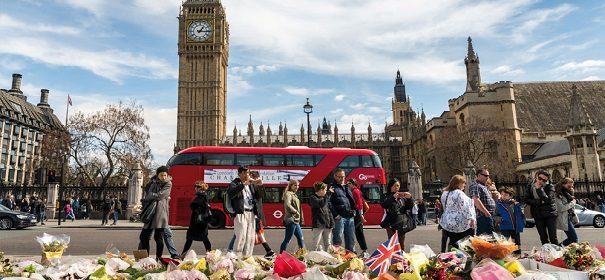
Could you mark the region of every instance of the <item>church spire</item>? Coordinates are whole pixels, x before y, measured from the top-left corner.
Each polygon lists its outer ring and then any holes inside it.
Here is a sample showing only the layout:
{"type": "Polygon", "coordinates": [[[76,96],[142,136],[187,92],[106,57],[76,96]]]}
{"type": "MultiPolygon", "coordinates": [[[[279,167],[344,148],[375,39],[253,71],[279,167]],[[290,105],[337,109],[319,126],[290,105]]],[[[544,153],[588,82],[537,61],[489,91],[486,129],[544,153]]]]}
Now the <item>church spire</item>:
{"type": "Polygon", "coordinates": [[[248,136],[253,136],[254,132],[253,123],[252,124],[251,114],[250,117],[248,124],[247,131],[248,136]]]}
{"type": "Polygon", "coordinates": [[[570,108],[569,127],[573,128],[578,127],[592,127],[593,125],[592,121],[588,113],[584,104],[583,105],[583,100],[582,96],[578,92],[575,83],[572,87],[572,91],[570,108]]]}
{"type": "Polygon", "coordinates": [[[480,90],[481,79],[480,76],[480,66],[479,68],[480,63],[479,58],[474,49],[472,42],[472,38],[469,36],[467,40],[468,42],[468,51],[464,61],[466,66],[467,78],[466,88],[466,92],[479,92],[480,90]]]}
{"type": "Polygon", "coordinates": [[[394,89],[395,102],[408,102],[408,101],[405,90],[405,85],[401,76],[399,69],[398,68],[396,75],[396,77],[394,89]]]}

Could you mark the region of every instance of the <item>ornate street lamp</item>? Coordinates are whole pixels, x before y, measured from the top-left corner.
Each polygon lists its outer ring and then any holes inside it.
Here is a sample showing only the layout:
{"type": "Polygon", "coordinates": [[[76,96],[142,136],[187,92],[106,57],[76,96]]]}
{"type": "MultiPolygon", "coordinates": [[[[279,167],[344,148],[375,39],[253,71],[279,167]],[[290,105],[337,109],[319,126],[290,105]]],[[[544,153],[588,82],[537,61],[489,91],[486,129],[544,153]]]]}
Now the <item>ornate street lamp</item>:
{"type": "Polygon", "coordinates": [[[307,131],[308,135],[307,140],[307,146],[310,146],[311,135],[310,122],[310,113],[314,112],[313,111],[313,107],[309,102],[309,98],[306,98],[306,103],[303,107],[305,115],[306,113],[307,115],[307,131]]]}

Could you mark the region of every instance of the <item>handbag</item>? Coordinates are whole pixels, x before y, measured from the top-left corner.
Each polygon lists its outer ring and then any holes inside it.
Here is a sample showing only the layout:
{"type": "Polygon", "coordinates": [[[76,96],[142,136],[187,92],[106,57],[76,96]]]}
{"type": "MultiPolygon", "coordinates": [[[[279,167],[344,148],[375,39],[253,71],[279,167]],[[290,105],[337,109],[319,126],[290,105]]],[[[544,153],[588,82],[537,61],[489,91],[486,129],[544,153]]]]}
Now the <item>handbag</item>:
{"type": "Polygon", "coordinates": [[[142,211],[140,215],[140,220],[144,223],[148,223],[152,221],[155,215],[157,204],[158,202],[154,200],[154,201],[147,202],[145,205],[143,205],[142,211]]]}
{"type": "Polygon", "coordinates": [[[569,219],[571,219],[572,224],[575,225],[579,224],[579,218],[575,212],[571,213],[569,213],[569,219]]]}
{"type": "Polygon", "coordinates": [[[416,224],[412,218],[408,210],[403,215],[403,222],[402,222],[400,227],[397,228],[397,230],[401,233],[406,233],[415,229],[416,228],[416,224]]]}

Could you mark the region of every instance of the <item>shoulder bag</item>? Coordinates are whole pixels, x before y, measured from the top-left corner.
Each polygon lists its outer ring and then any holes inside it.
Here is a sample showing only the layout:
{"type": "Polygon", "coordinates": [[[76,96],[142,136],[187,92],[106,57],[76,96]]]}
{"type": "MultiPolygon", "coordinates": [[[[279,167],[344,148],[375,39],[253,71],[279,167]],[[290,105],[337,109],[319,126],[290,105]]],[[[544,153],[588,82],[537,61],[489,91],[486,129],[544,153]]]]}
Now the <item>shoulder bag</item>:
{"type": "MultiPolygon", "coordinates": [[[[442,204],[442,213],[446,212],[445,211],[445,208],[447,204],[448,198],[449,200],[449,196],[451,193],[451,191],[448,191],[448,196],[447,194],[445,202],[446,203],[442,204]]],[[[442,227],[439,223],[438,226],[438,230],[442,230],[442,227]]]]}
{"type": "Polygon", "coordinates": [[[152,221],[155,215],[157,205],[157,201],[153,200],[148,202],[143,205],[142,211],[140,215],[140,220],[144,223],[148,223],[152,221]]]}

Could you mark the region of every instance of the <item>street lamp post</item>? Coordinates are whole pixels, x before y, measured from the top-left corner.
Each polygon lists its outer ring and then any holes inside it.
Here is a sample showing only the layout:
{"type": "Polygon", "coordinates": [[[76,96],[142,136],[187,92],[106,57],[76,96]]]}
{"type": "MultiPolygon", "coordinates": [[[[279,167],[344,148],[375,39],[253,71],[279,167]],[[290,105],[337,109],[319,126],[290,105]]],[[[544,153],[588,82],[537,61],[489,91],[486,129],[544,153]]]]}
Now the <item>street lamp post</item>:
{"type": "Polygon", "coordinates": [[[307,142],[307,146],[310,146],[311,137],[310,120],[310,112],[311,114],[313,110],[313,106],[309,103],[309,98],[306,98],[306,103],[303,107],[305,115],[306,113],[307,115],[307,135],[308,133],[307,142]]]}

